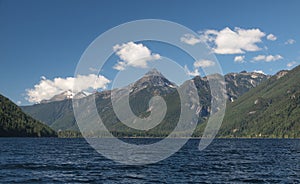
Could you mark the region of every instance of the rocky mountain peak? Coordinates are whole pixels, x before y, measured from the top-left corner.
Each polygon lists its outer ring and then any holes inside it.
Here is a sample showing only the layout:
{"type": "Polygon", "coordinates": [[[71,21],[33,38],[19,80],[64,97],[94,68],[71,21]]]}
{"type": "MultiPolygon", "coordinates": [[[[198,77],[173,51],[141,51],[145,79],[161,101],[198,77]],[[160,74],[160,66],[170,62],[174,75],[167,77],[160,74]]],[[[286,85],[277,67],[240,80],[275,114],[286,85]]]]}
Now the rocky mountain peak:
{"type": "Polygon", "coordinates": [[[134,92],[136,92],[146,88],[155,88],[159,87],[161,91],[161,92],[166,93],[170,92],[173,89],[177,87],[177,85],[171,82],[166,78],[165,78],[163,74],[156,69],[154,68],[149,71],[141,78],[134,83],[130,85],[131,90],[129,91],[134,92]]]}
{"type": "Polygon", "coordinates": [[[278,79],[284,76],[288,73],[288,70],[282,70],[278,72],[274,75],[278,78],[276,79],[278,79]]]}
{"type": "Polygon", "coordinates": [[[166,78],[160,73],[162,72],[160,72],[155,68],[154,68],[150,70],[143,76],[158,76],[166,78]]]}
{"type": "Polygon", "coordinates": [[[86,97],[90,95],[91,93],[86,92],[82,91],[77,93],[72,92],[72,90],[68,90],[66,91],[65,91],[59,94],[55,95],[51,98],[47,100],[43,100],[39,103],[47,103],[51,102],[60,101],[71,99],[78,99],[86,97]]]}
{"type": "Polygon", "coordinates": [[[228,96],[231,101],[235,100],[236,99],[240,96],[248,91],[253,88],[257,86],[262,82],[268,79],[270,77],[266,75],[261,73],[253,72],[249,72],[243,71],[239,73],[230,73],[225,75],[225,81],[226,83],[228,96]]]}

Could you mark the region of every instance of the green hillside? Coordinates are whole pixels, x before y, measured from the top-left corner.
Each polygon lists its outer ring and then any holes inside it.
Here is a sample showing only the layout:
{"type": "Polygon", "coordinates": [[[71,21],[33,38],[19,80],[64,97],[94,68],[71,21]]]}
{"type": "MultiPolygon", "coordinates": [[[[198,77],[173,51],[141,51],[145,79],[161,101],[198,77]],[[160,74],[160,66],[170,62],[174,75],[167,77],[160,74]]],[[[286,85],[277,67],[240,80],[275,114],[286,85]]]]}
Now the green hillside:
{"type": "Polygon", "coordinates": [[[78,130],[74,115],[73,113],[72,100],[68,99],[69,100],[58,101],[46,103],[37,104],[30,106],[26,106],[26,108],[22,107],[23,111],[27,113],[31,116],[40,121],[44,123],[52,128],[57,131],[60,130],[78,130]]]}
{"type": "MultiPolygon", "coordinates": [[[[291,71],[283,71],[279,72],[275,75],[255,88],[246,93],[233,103],[229,103],[227,107],[225,117],[223,123],[219,132],[219,136],[224,137],[257,137],[280,138],[300,138],[300,65],[291,71]]],[[[200,132],[205,126],[204,124],[199,126],[200,132]]]]}
{"type": "Polygon", "coordinates": [[[0,137],[50,137],[57,136],[55,131],[52,130],[52,129],[38,121],[34,119],[22,112],[21,108],[20,108],[7,98],[1,95],[0,96],[0,137]]]}

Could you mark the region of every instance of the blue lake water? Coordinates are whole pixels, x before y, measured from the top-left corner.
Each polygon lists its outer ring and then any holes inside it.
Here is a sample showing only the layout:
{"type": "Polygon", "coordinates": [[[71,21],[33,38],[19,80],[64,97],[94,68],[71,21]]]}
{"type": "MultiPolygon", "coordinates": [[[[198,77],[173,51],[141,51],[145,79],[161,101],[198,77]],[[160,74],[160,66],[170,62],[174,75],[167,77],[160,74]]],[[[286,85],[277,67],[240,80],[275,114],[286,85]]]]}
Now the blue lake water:
{"type": "MultiPolygon", "coordinates": [[[[132,183],[239,183],[300,183],[300,139],[216,139],[208,148],[203,151],[198,150],[199,140],[190,140],[181,150],[170,157],[162,161],[155,164],[140,166],[129,166],[116,163],[103,157],[89,146],[84,139],[30,138],[1,138],[0,141],[1,150],[0,155],[0,183],[132,183]]],[[[132,139],[133,142],[151,142],[151,139],[132,139]]]]}

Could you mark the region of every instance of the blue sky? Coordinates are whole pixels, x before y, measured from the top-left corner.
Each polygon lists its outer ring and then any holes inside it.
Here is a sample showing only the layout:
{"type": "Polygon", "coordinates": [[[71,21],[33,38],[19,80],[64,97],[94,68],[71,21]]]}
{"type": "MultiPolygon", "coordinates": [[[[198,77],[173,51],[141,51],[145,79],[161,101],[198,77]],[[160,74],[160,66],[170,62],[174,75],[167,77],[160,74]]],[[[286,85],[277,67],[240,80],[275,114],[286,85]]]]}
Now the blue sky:
{"type": "MultiPolygon", "coordinates": [[[[72,77],[78,62],[82,54],[91,42],[101,34],[109,29],[126,22],[141,19],[162,19],[176,22],[185,26],[196,32],[203,34],[208,30],[214,30],[215,34],[209,35],[215,38],[211,45],[216,51],[222,49],[222,45],[216,42],[218,36],[222,37],[227,28],[236,34],[240,30],[250,30],[257,29],[265,35],[257,38],[261,41],[253,43],[260,49],[252,51],[249,45],[241,46],[244,53],[225,54],[215,53],[221,65],[224,73],[235,72],[261,70],[268,74],[273,74],[280,70],[292,68],[300,63],[300,38],[299,13],[300,1],[267,0],[223,1],[219,0],[199,1],[160,1],[156,0],[132,1],[101,1],[51,0],[47,1],[31,0],[22,1],[12,0],[1,0],[0,5],[0,58],[1,64],[0,93],[12,99],[15,103],[28,104],[26,98],[26,89],[33,89],[35,85],[40,83],[42,75],[51,81],[55,78],[61,78],[72,77]],[[255,56],[259,61],[254,61],[255,56]],[[238,62],[234,61],[237,56],[238,62]]],[[[151,52],[163,55],[155,44],[143,43],[144,47],[148,48],[151,52]]],[[[110,70],[103,75],[111,81],[110,70]]],[[[185,65],[184,59],[178,59],[181,66],[185,65]]],[[[189,70],[193,71],[193,65],[188,65],[189,70]]],[[[176,55],[173,57],[181,57],[180,53],[176,55]]]]}

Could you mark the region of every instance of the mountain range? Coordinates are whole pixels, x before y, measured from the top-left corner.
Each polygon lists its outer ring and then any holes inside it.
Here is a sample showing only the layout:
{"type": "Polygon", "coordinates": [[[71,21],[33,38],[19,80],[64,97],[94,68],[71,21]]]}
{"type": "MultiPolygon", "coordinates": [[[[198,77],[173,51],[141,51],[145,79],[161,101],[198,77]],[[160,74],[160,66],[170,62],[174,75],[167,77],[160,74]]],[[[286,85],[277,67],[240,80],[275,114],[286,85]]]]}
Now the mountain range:
{"type": "MultiPolygon", "coordinates": [[[[57,136],[57,132],[66,132],[68,136],[80,136],[74,115],[72,103],[72,99],[86,100],[93,99],[96,103],[97,111],[108,130],[116,136],[120,137],[133,136],[142,136],[165,137],[174,129],[178,121],[180,112],[180,99],[177,89],[190,82],[194,82],[197,89],[200,104],[198,125],[193,136],[197,137],[201,136],[211,112],[211,100],[212,100],[208,78],[218,77],[217,74],[205,77],[197,76],[179,86],[165,78],[158,70],[154,69],[147,73],[137,81],[122,88],[98,92],[91,94],[83,92],[75,94],[69,91],[56,95],[50,99],[41,101],[41,103],[28,106],[19,107],[4,96],[0,95],[0,136],[7,136],[37,137],[50,136],[57,136]],[[141,118],[145,118],[150,115],[152,107],[147,104],[153,96],[158,95],[165,99],[167,110],[164,118],[160,124],[149,130],[138,130],[127,126],[119,120],[114,111],[111,98],[114,93],[123,96],[128,91],[130,92],[129,97],[130,108],[135,115],[141,118]]],[[[218,133],[219,137],[296,138],[300,138],[300,83],[300,66],[289,71],[283,70],[272,76],[266,75],[260,73],[243,71],[239,73],[228,73],[224,77],[227,90],[226,94],[228,98],[225,116],[221,127],[218,133]]],[[[93,121],[94,116],[86,121],[93,121]]]]}
{"type": "MultiPolygon", "coordinates": [[[[82,98],[88,98],[95,97],[96,104],[100,117],[108,129],[114,134],[118,136],[167,136],[174,128],[178,120],[180,112],[180,101],[178,93],[176,89],[178,86],[167,79],[157,70],[153,69],[147,73],[140,79],[133,83],[123,88],[99,92],[82,98]],[[146,131],[141,131],[128,127],[121,122],[115,114],[112,107],[111,96],[112,92],[122,93],[126,88],[130,91],[129,99],[132,112],[139,117],[147,117],[149,113],[148,101],[155,95],[161,95],[165,100],[168,108],[166,115],[161,124],[150,130],[146,131]]],[[[68,96],[70,93],[66,92],[59,95],[59,98],[55,97],[49,101],[29,106],[23,106],[22,108],[26,113],[50,126],[52,128],[57,131],[63,131],[67,130],[74,131],[79,131],[73,114],[72,101],[68,96]]],[[[225,75],[224,78],[226,83],[228,100],[228,104],[235,103],[242,96],[258,86],[262,83],[269,80],[271,76],[266,75],[259,73],[243,71],[239,73],[230,73],[225,75]]],[[[201,106],[199,121],[199,128],[206,121],[210,113],[210,108],[211,98],[209,85],[207,77],[203,77],[197,76],[192,79],[197,89],[201,106]]]]}

